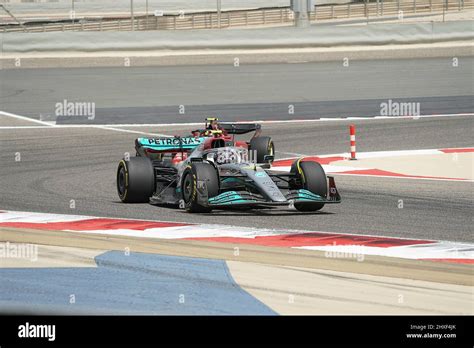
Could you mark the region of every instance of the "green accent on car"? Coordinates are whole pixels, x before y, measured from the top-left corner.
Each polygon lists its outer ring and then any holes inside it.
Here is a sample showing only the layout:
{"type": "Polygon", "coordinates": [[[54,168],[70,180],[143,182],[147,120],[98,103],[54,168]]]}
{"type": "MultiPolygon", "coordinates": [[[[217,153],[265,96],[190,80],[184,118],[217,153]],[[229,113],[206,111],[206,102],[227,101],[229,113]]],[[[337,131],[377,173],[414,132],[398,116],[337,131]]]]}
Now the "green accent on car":
{"type": "Polygon", "coordinates": [[[226,178],[222,178],[222,182],[243,182],[245,181],[239,178],[229,177],[224,177],[226,178]]]}
{"type": "Polygon", "coordinates": [[[304,189],[297,190],[298,196],[296,199],[300,201],[316,201],[321,202],[319,201],[324,201],[324,198],[319,195],[316,194],[304,189]]]}
{"type": "Polygon", "coordinates": [[[253,199],[247,199],[243,198],[240,194],[235,191],[228,191],[230,192],[225,192],[215,197],[209,198],[208,202],[209,202],[210,205],[231,205],[237,203],[253,203],[257,201],[253,199]]]}

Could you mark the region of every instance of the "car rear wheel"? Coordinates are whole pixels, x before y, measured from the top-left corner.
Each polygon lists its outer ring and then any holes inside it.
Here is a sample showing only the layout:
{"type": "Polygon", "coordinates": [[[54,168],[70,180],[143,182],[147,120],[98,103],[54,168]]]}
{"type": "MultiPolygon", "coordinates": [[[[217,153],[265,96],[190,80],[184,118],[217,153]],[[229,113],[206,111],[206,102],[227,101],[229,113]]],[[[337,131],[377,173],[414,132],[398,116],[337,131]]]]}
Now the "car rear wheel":
{"type": "Polygon", "coordinates": [[[249,151],[256,151],[256,157],[257,163],[272,163],[274,160],[265,160],[265,156],[269,155],[274,156],[275,151],[275,147],[271,138],[265,136],[261,137],[257,137],[252,139],[251,138],[249,151]]]}
{"type": "Polygon", "coordinates": [[[155,183],[154,169],[150,160],[145,157],[131,157],[128,161],[124,159],[120,161],[117,171],[117,180],[116,178],[118,195],[122,202],[129,203],[143,203],[148,202],[154,191],[155,183]]]}
{"type": "MultiPolygon", "coordinates": [[[[290,189],[305,189],[324,198],[327,196],[327,179],[323,168],[319,163],[310,161],[304,162],[298,160],[293,163],[291,169],[291,173],[295,175],[295,179],[290,184],[290,189]]],[[[294,205],[297,210],[306,212],[311,211],[318,211],[324,207],[324,203],[295,203],[294,205]]]]}
{"type": "Polygon", "coordinates": [[[205,182],[207,191],[208,198],[216,197],[219,193],[219,179],[215,167],[208,163],[193,163],[187,168],[186,168],[183,174],[181,186],[183,200],[187,211],[193,213],[203,213],[210,212],[212,209],[201,204],[198,199],[198,182],[205,182]]]}

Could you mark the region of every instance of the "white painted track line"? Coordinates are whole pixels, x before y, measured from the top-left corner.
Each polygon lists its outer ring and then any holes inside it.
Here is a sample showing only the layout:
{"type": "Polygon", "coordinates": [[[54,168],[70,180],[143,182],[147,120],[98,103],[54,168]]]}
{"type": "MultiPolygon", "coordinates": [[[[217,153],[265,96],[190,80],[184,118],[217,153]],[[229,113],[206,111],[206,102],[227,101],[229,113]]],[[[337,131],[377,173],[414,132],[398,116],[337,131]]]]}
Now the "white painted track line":
{"type": "MultiPolygon", "coordinates": [[[[415,120],[423,118],[454,117],[461,117],[474,116],[474,113],[462,113],[458,114],[440,114],[413,116],[383,116],[377,115],[365,117],[352,117],[330,118],[301,119],[299,120],[259,120],[237,121],[232,123],[249,123],[272,124],[293,124],[304,123],[325,122],[356,121],[381,121],[385,120],[410,119],[415,120]]],[[[61,125],[32,119],[27,117],[6,112],[0,110],[0,113],[6,116],[33,122],[56,128],[95,128],[99,127],[120,128],[143,127],[161,127],[194,126],[198,126],[203,124],[202,122],[182,123],[167,123],[145,124],[87,124],[61,125]]],[[[43,128],[38,126],[1,126],[0,130],[5,129],[30,129],[43,128]]]]}
{"type": "MultiPolygon", "coordinates": [[[[31,118],[15,114],[9,113],[4,111],[0,111],[0,115],[1,115],[12,118],[18,119],[29,122],[40,124],[44,126],[48,126],[51,127],[55,125],[55,124],[51,122],[47,122],[31,118]]],[[[22,126],[11,126],[14,128],[22,128],[22,126]]]]}
{"type": "Polygon", "coordinates": [[[145,135],[149,136],[160,137],[164,137],[171,138],[174,137],[169,135],[157,133],[152,133],[137,131],[130,130],[117,128],[113,127],[105,126],[96,126],[92,128],[94,128],[103,129],[112,131],[129,133],[145,135]]]}

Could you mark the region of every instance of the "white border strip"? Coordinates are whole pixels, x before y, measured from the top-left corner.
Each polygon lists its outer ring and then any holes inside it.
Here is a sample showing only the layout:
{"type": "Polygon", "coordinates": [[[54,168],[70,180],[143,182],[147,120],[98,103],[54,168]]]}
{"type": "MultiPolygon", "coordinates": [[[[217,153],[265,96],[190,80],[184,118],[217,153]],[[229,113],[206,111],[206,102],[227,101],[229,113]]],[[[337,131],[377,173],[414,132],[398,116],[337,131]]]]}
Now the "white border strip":
{"type": "Polygon", "coordinates": [[[97,126],[93,128],[102,129],[113,131],[128,133],[144,135],[152,136],[157,137],[164,137],[171,138],[174,136],[164,134],[156,133],[151,133],[138,131],[123,129],[113,127],[103,126],[97,126]]]}
{"type": "Polygon", "coordinates": [[[265,235],[298,234],[311,233],[334,234],[341,234],[349,236],[398,239],[401,240],[411,240],[416,241],[423,240],[429,242],[439,242],[456,243],[456,242],[445,240],[437,240],[426,238],[395,237],[393,236],[368,234],[363,232],[357,233],[351,233],[331,231],[324,231],[288,229],[276,230],[278,229],[270,229],[243,227],[232,225],[210,224],[201,224],[182,221],[157,220],[129,218],[97,216],[89,215],[81,215],[59,214],[35,212],[14,211],[4,210],[0,209],[0,222],[41,222],[39,221],[48,222],[74,221],[90,219],[117,219],[129,221],[138,221],[183,224],[195,227],[202,226],[214,229],[233,229],[258,231],[265,235]]]}
{"type": "Polygon", "coordinates": [[[422,260],[427,259],[439,259],[454,260],[461,259],[474,260],[473,245],[468,243],[446,242],[437,242],[430,244],[421,244],[385,247],[385,248],[373,246],[361,245],[337,245],[315,246],[311,246],[293,247],[297,249],[321,251],[325,251],[327,257],[354,257],[363,262],[364,256],[375,255],[380,256],[422,260]]]}
{"type": "MultiPolygon", "coordinates": [[[[427,243],[398,246],[394,246],[383,248],[366,245],[338,245],[334,244],[320,245],[309,245],[290,248],[325,251],[331,253],[353,254],[357,256],[364,255],[377,255],[413,259],[474,259],[473,244],[464,242],[434,241],[426,240],[427,243]]],[[[142,231],[124,228],[96,230],[73,231],[77,233],[128,236],[156,239],[176,239],[199,238],[232,237],[252,239],[259,236],[286,235],[291,234],[291,230],[274,230],[233,226],[219,225],[193,224],[195,225],[160,227],[151,227],[142,231]]],[[[0,222],[46,223],[51,222],[74,222],[86,219],[98,219],[94,217],[90,217],[58,214],[3,211],[0,215],[0,222]]],[[[386,238],[402,240],[414,240],[409,238],[373,236],[375,238],[386,238]]],[[[343,233],[317,232],[334,234],[371,237],[366,235],[347,234],[343,233]]],[[[136,221],[133,219],[122,219],[126,221],[136,221]]],[[[308,233],[308,231],[302,231],[297,233],[308,233]]]]}

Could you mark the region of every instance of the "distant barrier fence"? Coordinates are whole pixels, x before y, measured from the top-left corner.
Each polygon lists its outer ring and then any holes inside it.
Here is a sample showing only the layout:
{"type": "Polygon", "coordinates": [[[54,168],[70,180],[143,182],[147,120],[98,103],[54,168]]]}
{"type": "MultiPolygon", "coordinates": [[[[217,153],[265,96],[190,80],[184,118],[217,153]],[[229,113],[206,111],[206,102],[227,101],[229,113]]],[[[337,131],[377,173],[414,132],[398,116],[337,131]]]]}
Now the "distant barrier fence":
{"type": "MultiPolygon", "coordinates": [[[[219,20],[217,12],[209,12],[169,15],[153,15],[136,17],[133,22],[133,30],[160,30],[209,29],[269,25],[288,24],[294,22],[294,13],[287,7],[250,10],[235,10],[222,12],[219,20]]],[[[312,21],[354,18],[375,18],[385,16],[395,16],[399,17],[408,15],[433,13],[438,14],[474,8],[474,0],[407,0],[385,1],[381,0],[377,2],[354,3],[316,6],[310,17],[312,21]]],[[[18,24],[11,24],[0,26],[0,32],[40,32],[63,31],[132,31],[132,20],[128,18],[117,18],[83,19],[78,18],[74,21],[36,24],[32,23],[18,24]]]]}

